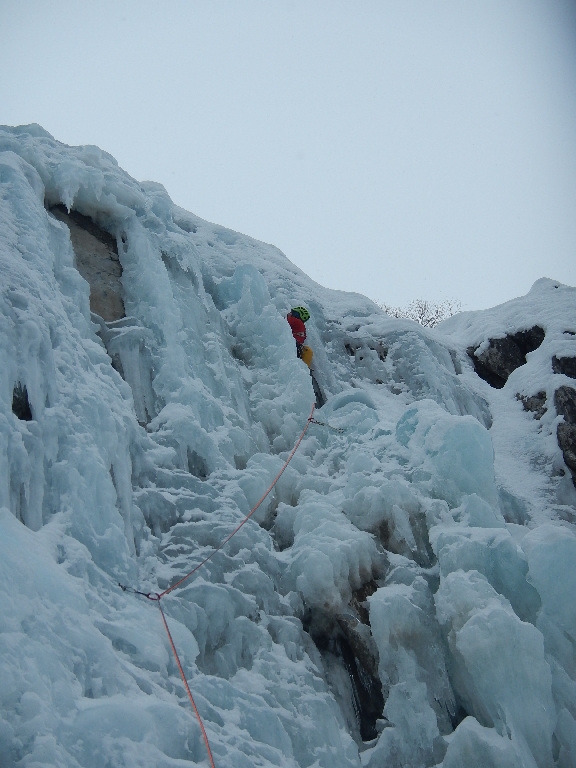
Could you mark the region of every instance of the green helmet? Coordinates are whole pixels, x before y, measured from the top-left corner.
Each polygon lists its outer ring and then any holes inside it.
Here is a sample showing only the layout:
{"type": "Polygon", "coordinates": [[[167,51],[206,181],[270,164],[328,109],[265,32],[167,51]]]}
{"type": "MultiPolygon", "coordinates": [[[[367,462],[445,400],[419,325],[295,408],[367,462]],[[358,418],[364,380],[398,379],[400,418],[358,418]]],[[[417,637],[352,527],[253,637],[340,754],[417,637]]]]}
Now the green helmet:
{"type": "Polygon", "coordinates": [[[298,306],[291,309],[292,313],[298,315],[304,323],[308,321],[310,317],[310,313],[304,306],[298,306]]]}

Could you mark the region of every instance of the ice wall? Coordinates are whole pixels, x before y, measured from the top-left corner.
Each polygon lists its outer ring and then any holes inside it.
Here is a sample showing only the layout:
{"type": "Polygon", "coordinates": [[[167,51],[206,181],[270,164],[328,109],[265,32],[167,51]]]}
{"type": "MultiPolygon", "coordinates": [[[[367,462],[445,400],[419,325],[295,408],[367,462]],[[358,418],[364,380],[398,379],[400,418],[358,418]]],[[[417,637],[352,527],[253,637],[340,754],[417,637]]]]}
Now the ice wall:
{"type": "Polygon", "coordinates": [[[315,376],[327,401],[296,455],[258,514],[198,574],[162,602],[207,729],[217,766],[508,766],[573,766],[576,761],[576,617],[572,608],[576,581],[575,490],[555,433],[564,416],[553,407],[555,390],[573,384],[569,374],[554,372],[552,360],[575,357],[576,290],[541,280],[527,297],[485,313],[463,313],[436,332],[388,317],[362,296],[329,291],[311,281],[274,248],[199,219],[174,205],[160,185],[133,181],[99,148],[63,146],[38,126],[0,129],[0,506],[2,594],[0,609],[0,765],[97,767],[206,765],[206,753],[154,604],[119,589],[118,581],[146,591],[164,589],[217,546],[250,509],[279,470],[306,422],[315,395],[306,366],[297,359],[285,314],[294,303],[310,307],[309,340],[315,352],[315,376]],[[467,350],[538,323],[546,339],[497,391],[477,376],[467,350]],[[523,399],[543,390],[548,408],[538,418],[523,408],[523,399]],[[112,285],[116,310],[94,302],[112,285]],[[89,272],[80,263],[90,249],[89,272]]]}

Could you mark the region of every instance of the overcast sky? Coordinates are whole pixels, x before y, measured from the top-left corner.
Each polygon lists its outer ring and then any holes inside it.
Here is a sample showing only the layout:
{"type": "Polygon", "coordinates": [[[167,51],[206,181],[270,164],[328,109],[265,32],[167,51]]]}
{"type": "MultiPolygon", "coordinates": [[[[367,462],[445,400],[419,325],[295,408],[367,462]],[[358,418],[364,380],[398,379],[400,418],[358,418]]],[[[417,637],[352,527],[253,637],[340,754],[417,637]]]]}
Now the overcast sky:
{"type": "Polygon", "coordinates": [[[433,300],[455,297],[468,309],[489,307],[524,293],[542,275],[576,286],[576,4],[567,0],[125,0],[0,0],[0,123],[13,125],[37,122],[66,144],[96,144],[115,156],[121,166],[137,179],[162,182],[175,202],[202,217],[274,244],[316,281],[331,288],[358,291],[379,302],[400,306],[419,296],[433,300]]]}

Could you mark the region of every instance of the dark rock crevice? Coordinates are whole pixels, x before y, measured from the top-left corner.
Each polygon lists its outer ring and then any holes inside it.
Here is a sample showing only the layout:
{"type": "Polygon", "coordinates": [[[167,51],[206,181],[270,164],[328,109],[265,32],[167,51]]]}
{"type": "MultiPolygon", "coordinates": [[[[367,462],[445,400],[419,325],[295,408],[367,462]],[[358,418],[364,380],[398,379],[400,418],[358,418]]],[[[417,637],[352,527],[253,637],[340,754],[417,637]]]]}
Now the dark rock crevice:
{"type": "Polygon", "coordinates": [[[33,417],[31,408],[26,387],[19,382],[14,388],[13,392],[12,407],[13,412],[20,421],[32,421],[33,417]]]}
{"type": "Polygon", "coordinates": [[[366,670],[355,654],[352,648],[344,636],[339,636],[336,640],[336,648],[344,663],[352,684],[353,698],[353,704],[358,722],[361,737],[364,742],[370,741],[378,737],[378,732],[376,724],[377,720],[381,719],[384,706],[384,701],[381,682],[366,670]]]}
{"type": "Polygon", "coordinates": [[[188,447],[187,452],[187,465],[189,473],[201,480],[207,479],[210,473],[204,458],[197,452],[188,447]]]}
{"type": "Polygon", "coordinates": [[[350,605],[357,614],[362,623],[369,626],[369,614],[366,602],[368,598],[378,590],[378,583],[374,580],[372,580],[363,585],[362,587],[354,592],[351,600],[350,605]]]}
{"type": "Polygon", "coordinates": [[[415,562],[424,569],[431,568],[437,561],[429,539],[424,510],[420,509],[411,509],[407,514],[407,521],[413,536],[415,544],[415,549],[405,540],[402,530],[398,528],[397,522],[393,515],[387,516],[373,532],[377,540],[385,551],[401,555],[415,562]]]}
{"type": "Polygon", "coordinates": [[[371,634],[366,607],[362,606],[362,622],[355,613],[354,607],[363,603],[366,597],[373,593],[378,586],[374,581],[357,592],[350,605],[351,610],[330,617],[317,611],[309,611],[303,621],[304,630],[308,632],[321,654],[327,652],[340,661],[349,678],[352,692],[352,705],[360,737],[363,742],[370,742],[378,736],[377,721],[381,719],[385,701],[378,669],[379,658],[377,646],[371,634]]]}

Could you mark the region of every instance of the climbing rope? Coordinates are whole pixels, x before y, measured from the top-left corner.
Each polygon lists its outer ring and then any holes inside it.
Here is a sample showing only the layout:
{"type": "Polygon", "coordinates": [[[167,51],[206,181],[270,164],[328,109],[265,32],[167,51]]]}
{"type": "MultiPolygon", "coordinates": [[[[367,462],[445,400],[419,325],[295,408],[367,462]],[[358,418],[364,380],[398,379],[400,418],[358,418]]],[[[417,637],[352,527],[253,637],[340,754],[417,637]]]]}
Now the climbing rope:
{"type": "Polygon", "coordinates": [[[163,622],[171,647],[174,656],[179,670],[179,672],[200,727],[207,752],[211,768],[215,768],[215,765],[210,745],[203,721],[197,707],[188,683],[167,622],[160,600],[158,598],[157,602],[163,622]]]}
{"type": "Polygon", "coordinates": [[[209,759],[211,768],[215,768],[214,762],[207,734],[201,717],[189,686],[161,604],[161,599],[181,585],[211,559],[245,524],[254,514],[275,486],[291,461],[303,439],[311,423],[320,424],[324,426],[328,426],[314,420],[313,416],[315,408],[314,403],[306,424],[296,443],[281,469],[265,492],[256,504],[230,534],[206,557],[197,565],[174,584],[160,593],[150,592],[146,593],[121,584],[118,584],[123,591],[142,596],[157,603],[176,663],[194,712],[199,723],[209,759]]]}
{"type": "Polygon", "coordinates": [[[245,524],[254,514],[275,486],[291,461],[313,420],[313,416],[315,405],[312,405],[311,413],[303,430],[294,447],[280,470],[268,488],[252,509],[230,534],[203,560],[188,573],[173,585],[158,595],[158,600],[171,592],[179,586],[195,573],[215,555],[245,524]]]}
{"type": "Polygon", "coordinates": [[[341,434],[344,433],[345,429],[343,428],[335,427],[331,425],[324,422],[319,421],[315,419],[311,418],[310,423],[326,427],[336,432],[341,434]]]}

